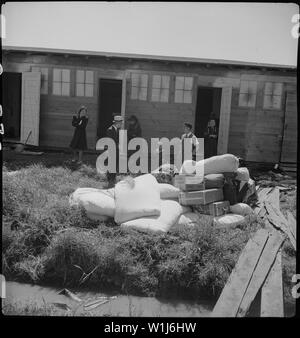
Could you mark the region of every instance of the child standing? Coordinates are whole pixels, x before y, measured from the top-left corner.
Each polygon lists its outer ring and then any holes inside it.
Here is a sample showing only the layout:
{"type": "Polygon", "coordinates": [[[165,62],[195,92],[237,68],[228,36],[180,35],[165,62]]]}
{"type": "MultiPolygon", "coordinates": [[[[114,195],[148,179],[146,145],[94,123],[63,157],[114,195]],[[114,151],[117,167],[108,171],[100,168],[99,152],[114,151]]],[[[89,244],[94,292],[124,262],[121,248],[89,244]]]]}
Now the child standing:
{"type": "Polygon", "coordinates": [[[192,124],[185,122],[184,125],[184,133],[181,137],[182,142],[187,138],[191,140],[192,146],[192,160],[196,161],[196,154],[199,148],[199,142],[197,138],[193,133],[192,130],[192,124]]]}

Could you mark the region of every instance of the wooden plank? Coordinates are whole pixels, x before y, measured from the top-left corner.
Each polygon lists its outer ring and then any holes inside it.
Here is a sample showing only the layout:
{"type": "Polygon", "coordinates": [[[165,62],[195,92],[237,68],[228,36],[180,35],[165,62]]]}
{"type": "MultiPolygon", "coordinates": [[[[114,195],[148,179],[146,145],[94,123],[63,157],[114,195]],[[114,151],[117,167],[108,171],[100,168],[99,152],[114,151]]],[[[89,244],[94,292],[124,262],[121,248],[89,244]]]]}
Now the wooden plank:
{"type": "Polygon", "coordinates": [[[266,203],[265,201],[265,205],[267,212],[267,217],[270,223],[276,228],[281,230],[288,235],[289,238],[292,244],[296,251],[296,240],[291,231],[287,221],[284,216],[280,211],[267,201],[266,203]]]}
{"type": "Polygon", "coordinates": [[[261,217],[263,217],[265,213],[264,205],[264,201],[265,201],[267,195],[271,192],[273,188],[271,188],[267,187],[269,188],[264,188],[260,189],[257,191],[258,201],[258,208],[257,206],[254,210],[255,213],[261,217]]]}
{"type": "Polygon", "coordinates": [[[236,316],[240,305],[254,270],[257,264],[269,236],[269,233],[263,229],[259,229],[255,236],[249,240],[242,252],[235,267],[234,268],[217,302],[212,313],[212,317],[234,317],[236,316]]]}
{"type": "Polygon", "coordinates": [[[21,134],[20,138],[22,143],[26,142],[27,144],[32,145],[39,146],[39,137],[40,115],[40,97],[41,77],[41,73],[37,72],[22,72],[22,91],[21,114],[21,134]]]}
{"type": "Polygon", "coordinates": [[[229,86],[227,87],[223,87],[222,89],[222,93],[221,100],[219,129],[218,142],[218,148],[217,153],[220,154],[218,155],[227,153],[228,147],[229,130],[230,124],[231,101],[232,97],[232,88],[233,87],[229,86]]]}
{"type": "Polygon", "coordinates": [[[241,80],[250,80],[266,82],[282,82],[295,84],[297,83],[297,79],[296,76],[286,76],[268,75],[254,74],[242,73],[241,76],[241,80]]]}
{"type": "Polygon", "coordinates": [[[266,196],[266,200],[270,203],[280,210],[280,192],[278,187],[274,187],[272,191],[266,196]]]}
{"type": "Polygon", "coordinates": [[[290,172],[288,171],[296,173],[297,172],[297,168],[291,167],[281,166],[282,170],[286,171],[284,172],[290,172]]]}
{"type": "Polygon", "coordinates": [[[243,298],[239,307],[237,314],[238,317],[244,317],[247,313],[249,308],[257,293],[261,287],[265,280],[275,260],[277,254],[284,241],[284,237],[277,232],[273,231],[275,232],[270,233],[267,242],[259,259],[257,266],[256,266],[243,298]]]}
{"type": "Polygon", "coordinates": [[[272,187],[270,188],[264,188],[260,191],[258,192],[258,196],[259,206],[254,209],[254,211],[258,216],[262,218],[266,218],[267,212],[266,208],[265,207],[265,203],[268,202],[275,205],[278,208],[280,208],[279,191],[279,189],[272,187]]]}
{"type": "Polygon", "coordinates": [[[288,210],[287,211],[287,219],[288,223],[287,223],[289,227],[290,231],[295,239],[296,242],[296,221],[292,213],[288,210]]]}
{"type": "Polygon", "coordinates": [[[282,258],[281,249],[277,254],[273,265],[262,287],[261,294],[261,317],[284,317],[283,287],[282,278],[282,258]]]}

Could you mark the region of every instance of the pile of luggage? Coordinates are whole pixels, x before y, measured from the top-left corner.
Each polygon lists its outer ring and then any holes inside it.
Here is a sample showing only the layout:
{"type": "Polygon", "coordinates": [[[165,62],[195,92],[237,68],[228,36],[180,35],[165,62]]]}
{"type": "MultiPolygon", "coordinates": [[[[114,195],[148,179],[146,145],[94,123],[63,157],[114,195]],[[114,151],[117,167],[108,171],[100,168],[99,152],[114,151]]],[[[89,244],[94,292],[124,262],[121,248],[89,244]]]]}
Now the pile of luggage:
{"type": "Polygon", "coordinates": [[[231,154],[227,154],[203,160],[204,170],[204,176],[196,173],[186,173],[186,166],[191,164],[184,162],[179,174],[174,175],[173,184],[159,183],[153,174],[146,174],[134,178],[128,177],[116,184],[114,188],[110,189],[78,188],[70,197],[69,201],[72,206],[81,206],[85,209],[87,216],[91,219],[99,221],[106,221],[110,218],[114,218],[115,222],[122,227],[146,230],[168,232],[174,225],[202,225],[204,215],[208,215],[218,225],[236,225],[245,221],[244,216],[252,212],[251,207],[247,204],[256,194],[255,184],[250,178],[247,168],[239,168],[239,160],[231,154]]]}
{"type": "Polygon", "coordinates": [[[201,171],[202,175],[197,174],[197,172],[190,174],[192,166],[190,161],[184,162],[179,175],[174,176],[174,185],[180,189],[179,200],[180,204],[187,206],[191,206],[196,212],[213,216],[215,224],[220,226],[235,225],[245,222],[245,216],[251,214],[252,210],[251,206],[256,204],[257,198],[255,183],[250,177],[247,167],[239,167],[239,162],[238,158],[230,154],[215,156],[205,160],[193,164],[196,171],[202,165],[201,171]]]}

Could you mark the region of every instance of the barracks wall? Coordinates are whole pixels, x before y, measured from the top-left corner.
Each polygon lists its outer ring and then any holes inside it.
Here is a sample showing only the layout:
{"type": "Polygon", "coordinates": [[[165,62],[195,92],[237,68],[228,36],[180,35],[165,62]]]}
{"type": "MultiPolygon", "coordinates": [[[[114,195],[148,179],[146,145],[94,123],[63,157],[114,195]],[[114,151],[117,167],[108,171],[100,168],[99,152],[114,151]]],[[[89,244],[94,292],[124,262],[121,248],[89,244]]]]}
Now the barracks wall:
{"type": "Polygon", "coordinates": [[[144,138],[154,137],[174,137],[182,134],[182,122],[187,121],[195,122],[195,114],[197,99],[197,86],[217,87],[232,86],[232,92],[228,147],[228,151],[251,161],[264,162],[274,162],[277,157],[281,157],[283,148],[289,163],[295,161],[295,146],[292,141],[297,132],[293,127],[293,123],[286,124],[286,101],[288,97],[288,120],[295,122],[297,118],[296,93],[296,71],[287,71],[245,67],[208,64],[200,64],[160,61],[148,61],[128,59],[120,59],[91,56],[55,54],[38,55],[21,52],[11,52],[3,54],[3,67],[6,72],[18,72],[31,71],[33,67],[48,68],[47,94],[41,94],[40,119],[40,146],[68,147],[74,130],[71,124],[72,116],[81,104],[88,106],[89,120],[87,131],[88,145],[89,149],[95,149],[99,107],[98,88],[99,78],[126,78],[126,97],[125,116],[135,114],[140,121],[144,138]],[[76,70],[92,70],[94,74],[93,93],[91,97],[76,97],[75,82],[75,76],[76,70]],[[52,94],[53,72],[54,68],[70,69],[70,96],[60,96],[52,94]],[[170,75],[168,102],[152,102],[151,97],[153,75],[170,75]],[[175,103],[175,76],[193,77],[190,103],[175,103]],[[147,100],[132,99],[131,73],[141,74],[148,74],[147,100]],[[264,106],[266,83],[282,83],[281,103],[274,109],[266,109],[264,106]],[[246,107],[240,105],[241,82],[256,82],[255,104],[246,107]]]}

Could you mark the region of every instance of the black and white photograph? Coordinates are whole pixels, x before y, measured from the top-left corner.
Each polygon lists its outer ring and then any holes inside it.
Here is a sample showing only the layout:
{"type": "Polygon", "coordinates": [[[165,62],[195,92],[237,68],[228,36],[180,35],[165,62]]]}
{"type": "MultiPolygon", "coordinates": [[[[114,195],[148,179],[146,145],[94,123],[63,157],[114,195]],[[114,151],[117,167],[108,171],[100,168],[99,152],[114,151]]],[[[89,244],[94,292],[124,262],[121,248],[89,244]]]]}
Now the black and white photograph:
{"type": "Polygon", "coordinates": [[[296,268],[297,237],[297,66],[300,17],[297,3],[207,2],[164,2],[54,1],[19,2],[1,1],[1,91],[2,233],[1,308],[3,317],[106,317],[98,332],[135,334],[199,332],[198,318],[262,317],[296,317],[296,301],[300,296],[300,275],[296,268]],[[130,325],[119,325],[117,319],[126,317],[157,318],[143,327],[133,320],[130,325]],[[180,327],[167,318],[184,319],[180,327]]]}

